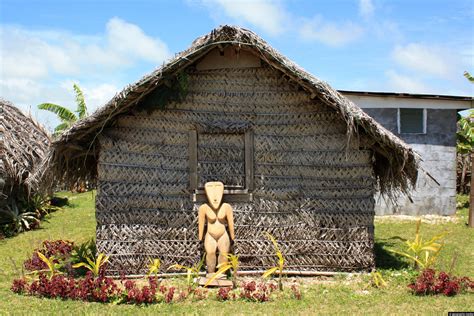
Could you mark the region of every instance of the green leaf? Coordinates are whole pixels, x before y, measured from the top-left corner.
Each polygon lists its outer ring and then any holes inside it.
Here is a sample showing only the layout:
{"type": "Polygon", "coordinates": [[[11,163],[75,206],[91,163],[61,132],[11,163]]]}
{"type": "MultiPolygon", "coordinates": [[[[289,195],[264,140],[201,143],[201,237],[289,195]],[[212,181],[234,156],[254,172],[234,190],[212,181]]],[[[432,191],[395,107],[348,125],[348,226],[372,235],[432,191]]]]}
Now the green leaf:
{"type": "Polygon", "coordinates": [[[267,232],[266,231],[266,236],[270,239],[274,246],[276,250],[276,251],[281,253],[280,249],[279,248],[278,244],[274,236],[267,232]]]}
{"type": "Polygon", "coordinates": [[[100,266],[101,266],[107,262],[108,262],[109,259],[110,258],[103,253],[100,253],[98,256],[97,260],[95,261],[97,261],[97,265],[100,266]]]}
{"type": "Polygon", "coordinates": [[[390,252],[395,253],[410,259],[419,264],[422,266],[423,266],[423,264],[420,260],[413,256],[409,254],[402,252],[394,250],[389,249],[390,252]]]}
{"type": "Polygon", "coordinates": [[[470,76],[470,73],[466,71],[465,70],[464,75],[470,82],[474,83],[474,78],[471,74],[470,76]]]}
{"type": "Polygon", "coordinates": [[[190,267],[185,266],[178,264],[174,264],[170,266],[169,266],[167,270],[173,269],[182,270],[192,270],[192,268],[190,267]]]}
{"type": "Polygon", "coordinates": [[[86,263],[82,262],[75,264],[71,267],[75,268],[84,267],[88,268],[89,267],[86,263]]]}
{"type": "Polygon", "coordinates": [[[93,267],[94,267],[95,263],[96,262],[92,261],[92,259],[87,257],[86,259],[90,266],[93,267]]]}
{"type": "Polygon", "coordinates": [[[62,122],[73,122],[77,121],[77,118],[75,114],[68,109],[62,106],[56,104],[50,103],[43,103],[39,105],[38,104],[38,108],[44,110],[51,111],[49,112],[55,113],[62,122]]]}
{"type": "Polygon", "coordinates": [[[50,271],[53,272],[54,270],[54,266],[52,262],[53,259],[54,261],[54,257],[48,258],[42,253],[38,251],[37,254],[40,259],[47,265],[50,271]]]}
{"type": "Polygon", "coordinates": [[[439,247],[433,246],[433,245],[431,246],[426,246],[421,248],[421,250],[436,252],[438,252],[440,250],[441,246],[440,244],[439,247]]]}
{"type": "Polygon", "coordinates": [[[79,119],[81,119],[87,116],[88,115],[87,111],[87,107],[86,105],[84,96],[82,91],[76,83],[75,85],[74,83],[73,88],[76,94],[75,98],[76,100],[77,107],[76,112],[78,115],[79,119]]]}
{"type": "Polygon", "coordinates": [[[60,135],[63,131],[67,130],[72,124],[73,123],[67,122],[63,122],[56,126],[54,130],[54,135],[56,136],[60,135]]]}
{"type": "Polygon", "coordinates": [[[278,267],[274,267],[272,268],[271,268],[264,272],[262,276],[264,278],[266,278],[275,273],[279,268],[278,267]]]}
{"type": "Polygon", "coordinates": [[[150,257],[149,262],[149,270],[148,275],[155,274],[157,274],[158,273],[161,266],[161,262],[160,259],[153,259],[153,261],[150,257]]]}
{"type": "Polygon", "coordinates": [[[226,264],[228,265],[222,265],[220,269],[205,283],[204,287],[206,287],[210,284],[218,277],[228,270],[232,267],[230,264],[226,264]]]}

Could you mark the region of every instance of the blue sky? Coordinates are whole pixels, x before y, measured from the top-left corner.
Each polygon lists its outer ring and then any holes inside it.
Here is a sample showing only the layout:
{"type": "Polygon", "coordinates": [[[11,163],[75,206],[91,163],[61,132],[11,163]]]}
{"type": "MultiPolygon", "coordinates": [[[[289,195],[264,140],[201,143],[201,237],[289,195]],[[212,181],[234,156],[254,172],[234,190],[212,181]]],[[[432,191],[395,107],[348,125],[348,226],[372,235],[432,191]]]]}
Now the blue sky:
{"type": "Polygon", "coordinates": [[[125,86],[158,67],[175,53],[187,48],[195,38],[222,24],[239,25],[253,30],[279,51],[319,78],[328,82],[336,89],[464,95],[473,95],[473,87],[462,75],[465,70],[474,72],[474,0],[391,0],[350,0],[316,1],[290,0],[284,1],[256,0],[236,1],[214,0],[156,1],[146,0],[128,1],[122,0],[42,1],[0,0],[0,96],[29,111],[49,128],[57,124],[53,116],[36,110],[36,105],[43,102],[53,102],[74,107],[72,85],[75,81],[84,90],[89,107],[93,110],[107,101],[125,86]]]}

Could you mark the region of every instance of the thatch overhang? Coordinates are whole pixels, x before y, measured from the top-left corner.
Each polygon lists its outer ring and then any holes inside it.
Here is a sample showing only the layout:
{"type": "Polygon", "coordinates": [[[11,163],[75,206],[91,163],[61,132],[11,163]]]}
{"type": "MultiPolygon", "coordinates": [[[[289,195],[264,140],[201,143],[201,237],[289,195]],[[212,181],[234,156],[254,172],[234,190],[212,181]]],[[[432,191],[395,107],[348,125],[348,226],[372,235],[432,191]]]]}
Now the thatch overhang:
{"type": "Polygon", "coordinates": [[[22,191],[21,194],[29,194],[38,190],[40,186],[39,179],[35,179],[32,175],[40,169],[43,165],[43,161],[47,157],[51,143],[51,139],[49,133],[38,123],[28,115],[24,114],[10,102],[0,99],[0,152],[1,156],[0,167],[0,177],[1,183],[0,192],[5,199],[17,190],[22,191]]]}
{"type": "Polygon", "coordinates": [[[56,176],[69,183],[79,180],[91,180],[96,178],[97,153],[97,140],[104,128],[111,126],[117,117],[131,110],[152,91],[170,84],[182,70],[194,63],[216,47],[222,50],[229,45],[249,51],[271,66],[280,71],[310,94],[311,98],[318,99],[338,112],[348,125],[347,133],[348,139],[359,136],[374,153],[374,170],[382,193],[389,194],[399,191],[406,192],[415,185],[420,157],[404,142],[373,119],[357,106],[323,81],[313,76],[278,52],[253,32],[242,28],[226,25],[215,29],[208,34],[196,39],[188,49],[178,54],[170,61],[137,82],[126,87],[92,115],[78,122],[65,132],[54,143],[50,159],[54,166],[56,176]]]}

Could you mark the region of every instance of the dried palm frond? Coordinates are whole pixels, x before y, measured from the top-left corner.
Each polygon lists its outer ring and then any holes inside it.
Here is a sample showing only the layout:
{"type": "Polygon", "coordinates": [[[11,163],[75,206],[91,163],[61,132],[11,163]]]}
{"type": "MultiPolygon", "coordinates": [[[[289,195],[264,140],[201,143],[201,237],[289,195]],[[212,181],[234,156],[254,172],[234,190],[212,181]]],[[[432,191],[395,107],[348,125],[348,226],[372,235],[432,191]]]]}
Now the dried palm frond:
{"type": "Polygon", "coordinates": [[[14,191],[20,191],[28,195],[40,186],[40,179],[33,179],[32,174],[43,166],[42,161],[47,156],[51,140],[49,133],[31,117],[23,113],[9,102],[0,99],[0,151],[1,155],[0,172],[0,179],[4,181],[3,194],[4,199],[14,191]]]}

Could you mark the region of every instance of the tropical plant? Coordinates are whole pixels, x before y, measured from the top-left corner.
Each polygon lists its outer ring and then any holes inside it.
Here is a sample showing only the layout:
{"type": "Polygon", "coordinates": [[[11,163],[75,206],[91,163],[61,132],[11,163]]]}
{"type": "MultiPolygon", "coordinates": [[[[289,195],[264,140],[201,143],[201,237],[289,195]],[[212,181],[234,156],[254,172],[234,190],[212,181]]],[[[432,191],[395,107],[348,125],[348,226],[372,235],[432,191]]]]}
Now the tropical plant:
{"type": "Polygon", "coordinates": [[[467,277],[457,277],[443,271],[437,272],[432,269],[426,269],[421,272],[414,282],[410,283],[408,286],[414,295],[435,295],[440,294],[448,296],[454,296],[461,292],[470,290],[474,290],[474,281],[467,277]]]}
{"type": "MultiPolygon", "coordinates": [[[[469,180],[466,176],[472,164],[471,159],[471,153],[474,148],[474,110],[470,109],[465,116],[458,113],[457,118],[457,143],[456,147],[457,151],[458,175],[458,192],[466,194],[469,193],[469,180]]],[[[474,83],[474,77],[472,76],[466,71],[463,75],[472,83],[474,83]]]]}
{"type": "MultiPolygon", "coordinates": [[[[62,266],[62,264],[58,262],[54,256],[49,257],[49,258],[44,255],[44,254],[38,251],[37,254],[40,260],[44,262],[46,265],[51,279],[54,275],[62,273],[58,270],[60,270],[62,266]]],[[[36,273],[42,271],[33,271],[36,273]]]]}
{"type": "Polygon", "coordinates": [[[205,255],[203,255],[203,256],[199,262],[195,264],[191,267],[178,264],[171,265],[168,269],[168,270],[173,269],[181,270],[185,270],[187,274],[187,284],[190,288],[194,283],[194,279],[198,277],[201,270],[204,265],[205,259],[205,255]]]}
{"type": "Polygon", "coordinates": [[[471,165],[470,159],[470,155],[474,147],[474,110],[470,110],[467,115],[463,116],[458,113],[457,130],[457,143],[456,147],[458,156],[458,168],[460,169],[459,190],[460,193],[468,193],[468,179],[466,179],[466,175],[471,165]]]}
{"type": "Polygon", "coordinates": [[[371,284],[373,287],[380,288],[385,287],[387,284],[385,280],[383,278],[381,273],[377,271],[372,271],[371,273],[372,281],[371,279],[371,284]]]}
{"type": "Polygon", "coordinates": [[[51,212],[61,209],[59,207],[51,205],[49,197],[39,194],[35,194],[28,198],[20,197],[16,200],[14,199],[5,207],[0,210],[0,235],[2,234],[9,237],[14,236],[22,232],[37,228],[44,216],[45,216],[51,212]]]}
{"type": "MultiPolygon", "coordinates": [[[[87,262],[87,258],[95,258],[97,255],[97,251],[96,244],[94,238],[92,238],[79,245],[73,245],[69,260],[70,264],[74,265],[83,262],[87,262]]],[[[76,274],[81,275],[85,275],[87,270],[84,266],[76,269],[76,274]]]]}
{"type": "Polygon", "coordinates": [[[257,302],[265,302],[270,300],[272,294],[276,289],[276,285],[272,283],[266,283],[264,282],[258,283],[254,280],[247,282],[244,281],[241,286],[240,298],[245,300],[257,302]]]}
{"type": "Polygon", "coordinates": [[[153,273],[156,278],[158,274],[161,266],[161,262],[160,259],[157,258],[153,259],[150,258],[148,268],[149,266],[149,270],[148,275],[149,277],[153,273]]]}
{"type": "Polygon", "coordinates": [[[474,110],[470,110],[467,116],[458,116],[458,121],[457,142],[457,151],[461,153],[469,153],[474,147],[474,110]]]}
{"type": "Polygon", "coordinates": [[[14,201],[10,205],[4,208],[0,209],[0,225],[8,225],[11,231],[11,235],[14,235],[18,233],[32,229],[35,225],[39,225],[40,221],[36,212],[23,212],[14,201]]]}
{"type": "Polygon", "coordinates": [[[267,232],[265,233],[268,239],[270,239],[273,244],[275,253],[278,259],[278,265],[274,267],[270,268],[266,271],[264,273],[261,277],[266,278],[270,276],[275,273],[278,273],[279,276],[278,281],[278,286],[280,291],[283,290],[282,280],[283,272],[285,264],[285,260],[283,255],[274,236],[267,232]]]}
{"type": "Polygon", "coordinates": [[[102,267],[108,262],[109,258],[109,257],[102,253],[99,253],[99,254],[95,260],[94,260],[90,258],[86,258],[87,262],[81,262],[73,265],[73,268],[77,268],[84,267],[90,271],[92,272],[92,273],[95,277],[99,276],[102,267]]]}
{"type": "Polygon", "coordinates": [[[204,287],[206,287],[211,284],[214,280],[224,273],[229,270],[232,270],[232,282],[234,287],[236,287],[237,283],[237,274],[239,266],[239,262],[238,257],[237,255],[229,254],[223,254],[227,259],[227,261],[222,263],[217,266],[218,270],[205,284],[204,287]]]}
{"type": "Polygon", "coordinates": [[[443,232],[434,236],[429,241],[424,241],[420,234],[421,219],[416,222],[416,229],[415,238],[412,240],[404,240],[406,245],[406,251],[400,251],[389,249],[390,252],[403,256],[407,258],[412,262],[415,269],[421,268],[426,269],[430,267],[435,263],[438,256],[443,246],[442,240],[447,233],[448,232],[443,232]]]}
{"type": "Polygon", "coordinates": [[[87,108],[84,97],[83,93],[77,84],[73,84],[73,88],[75,92],[75,98],[77,107],[74,112],[63,106],[57,104],[51,103],[43,103],[38,105],[38,108],[42,110],[46,110],[56,114],[60,121],[60,124],[55,127],[54,132],[55,137],[60,134],[65,130],[69,128],[74,122],[87,116],[87,108]]]}
{"type": "Polygon", "coordinates": [[[28,212],[35,212],[41,218],[50,213],[61,209],[60,207],[52,205],[50,201],[52,200],[48,197],[49,196],[38,194],[34,194],[25,204],[25,211],[28,212]]]}

